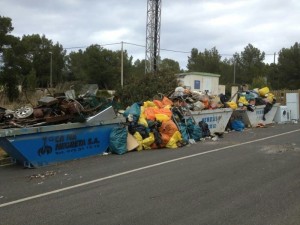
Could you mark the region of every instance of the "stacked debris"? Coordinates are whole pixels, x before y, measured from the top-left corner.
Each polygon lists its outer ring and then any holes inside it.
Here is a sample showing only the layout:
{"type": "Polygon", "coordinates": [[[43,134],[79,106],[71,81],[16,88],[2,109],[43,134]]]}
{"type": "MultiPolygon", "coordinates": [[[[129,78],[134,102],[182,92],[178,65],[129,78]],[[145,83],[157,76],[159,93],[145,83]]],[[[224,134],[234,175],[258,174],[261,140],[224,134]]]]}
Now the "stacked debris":
{"type": "Polygon", "coordinates": [[[88,118],[98,113],[112,104],[108,99],[96,97],[96,94],[98,90],[98,87],[92,90],[88,90],[83,94],[75,96],[75,91],[73,90],[66,91],[65,93],[56,94],[53,96],[45,96],[38,100],[38,104],[34,107],[30,106],[24,106],[15,110],[11,110],[3,108],[0,108],[0,129],[13,128],[17,128],[50,125],[69,122],[84,122],[88,118]]]}
{"type": "Polygon", "coordinates": [[[206,92],[204,93],[197,91],[192,91],[189,89],[185,89],[182,87],[177,87],[173,93],[168,97],[172,98],[181,97],[188,108],[193,111],[197,111],[213,109],[223,108],[227,107],[226,103],[229,99],[224,95],[223,94],[217,95],[210,95],[206,92]]]}
{"type": "Polygon", "coordinates": [[[256,88],[252,90],[247,90],[239,93],[238,96],[238,108],[254,112],[255,106],[261,105],[265,105],[263,118],[265,118],[265,114],[266,114],[271,110],[273,106],[276,102],[276,98],[275,98],[274,94],[271,93],[268,87],[264,87],[260,89],[256,88]]]}

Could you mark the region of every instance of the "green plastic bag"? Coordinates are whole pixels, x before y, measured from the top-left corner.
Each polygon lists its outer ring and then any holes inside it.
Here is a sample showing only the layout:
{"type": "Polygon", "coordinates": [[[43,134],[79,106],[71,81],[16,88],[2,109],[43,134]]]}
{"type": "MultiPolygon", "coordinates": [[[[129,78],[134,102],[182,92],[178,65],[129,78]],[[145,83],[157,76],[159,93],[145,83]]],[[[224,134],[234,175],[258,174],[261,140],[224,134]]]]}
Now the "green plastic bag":
{"type": "Polygon", "coordinates": [[[127,130],[125,126],[121,127],[117,127],[113,128],[110,134],[109,147],[109,148],[112,153],[120,155],[126,153],[127,151],[127,130]]]}

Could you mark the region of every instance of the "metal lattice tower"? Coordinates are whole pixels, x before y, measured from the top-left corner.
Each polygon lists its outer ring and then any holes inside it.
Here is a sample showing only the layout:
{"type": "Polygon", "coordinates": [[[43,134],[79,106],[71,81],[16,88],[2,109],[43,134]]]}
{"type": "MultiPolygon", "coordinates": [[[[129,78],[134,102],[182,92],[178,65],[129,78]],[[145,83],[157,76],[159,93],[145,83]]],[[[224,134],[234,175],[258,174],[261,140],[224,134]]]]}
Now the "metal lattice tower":
{"type": "Polygon", "coordinates": [[[158,69],[158,63],[160,51],[160,38],[161,16],[161,0],[146,0],[148,1],[147,6],[147,14],[146,35],[146,44],[145,65],[145,73],[155,73],[158,69]]]}

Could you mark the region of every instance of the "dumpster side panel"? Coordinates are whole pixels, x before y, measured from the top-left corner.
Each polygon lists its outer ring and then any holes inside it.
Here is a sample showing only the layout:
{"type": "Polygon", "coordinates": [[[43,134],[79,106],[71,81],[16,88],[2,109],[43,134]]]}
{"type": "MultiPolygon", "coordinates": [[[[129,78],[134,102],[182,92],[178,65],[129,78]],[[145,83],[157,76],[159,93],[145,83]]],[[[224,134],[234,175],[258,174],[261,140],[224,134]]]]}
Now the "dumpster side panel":
{"type": "Polygon", "coordinates": [[[0,140],[0,145],[3,150],[5,150],[6,154],[7,152],[9,156],[13,158],[19,162],[23,162],[27,161],[27,158],[24,157],[11,143],[7,138],[3,137],[1,137],[0,140]]]}
{"type": "Polygon", "coordinates": [[[276,112],[279,106],[279,104],[275,104],[271,107],[273,108],[265,115],[265,119],[267,120],[263,120],[264,109],[265,107],[264,105],[256,106],[256,107],[253,112],[245,110],[238,110],[240,109],[235,110],[233,114],[234,118],[240,119],[244,122],[245,126],[250,127],[255,127],[260,123],[265,124],[269,124],[273,123],[276,112]]]}
{"type": "Polygon", "coordinates": [[[113,124],[109,125],[88,127],[49,132],[44,132],[26,135],[22,135],[10,137],[2,137],[3,141],[0,142],[1,146],[13,157],[20,161],[25,165],[30,165],[34,167],[37,167],[59,162],[86,157],[103,153],[109,147],[109,136],[113,127],[117,126],[117,124],[113,124]]]}
{"type": "Polygon", "coordinates": [[[252,127],[256,127],[259,123],[265,124],[269,124],[273,123],[274,118],[277,110],[278,108],[278,104],[274,104],[271,110],[266,114],[265,115],[265,122],[263,119],[264,110],[265,106],[257,106],[254,112],[247,111],[247,114],[250,121],[252,127]]]}
{"type": "Polygon", "coordinates": [[[264,124],[269,124],[274,123],[274,119],[277,111],[280,105],[281,104],[276,103],[278,104],[274,104],[271,110],[265,115],[265,119],[267,120],[263,121],[266,123],[264,124]]]}
{"type": "Polygon", "coordinates": [[[229,120],[232,114],[232,109],[227,108],[225,109],[220,109],[208,110],[198,111],[200,112],[195,111],[191,112],[197,124],[201,121],[203,121],[207,123],[212,134],[215,133],[223,133],[225,130],[229,120]]]}

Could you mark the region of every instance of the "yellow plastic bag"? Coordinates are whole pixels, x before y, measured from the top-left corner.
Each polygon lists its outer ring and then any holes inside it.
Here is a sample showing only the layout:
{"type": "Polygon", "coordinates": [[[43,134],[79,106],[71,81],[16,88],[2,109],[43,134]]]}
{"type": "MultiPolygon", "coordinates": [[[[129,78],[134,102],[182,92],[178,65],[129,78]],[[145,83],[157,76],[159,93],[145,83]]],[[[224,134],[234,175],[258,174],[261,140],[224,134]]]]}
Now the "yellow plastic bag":
{"type": "Polygon", "coordinates": [[[148,127],[148,124],[146,120],[146,116],[144,110],[145,112],[145,108],[146,107],[142,106],[139,108],[141,109],[141,113],[138,121],[138,124],[140,124],[146,127],[148,127]]]}
{"type": "Polygon", "coordinates": [[[151,101],[146,101],[145,103],[144,101],[144,106],[145,108],[150,107],[156,107],[155,103],[151,101]]]}
{"type": "Polygon", "coordinates": [[[237,104],[235,102],[231,101],[232,102],[226,102],[226,105],[232,109],[234,110],[237,109],[237,104]]]}
{"type": "Polygon", "coordinates": [[[140,124],[146,127],[148,127],[148,123],[147,123],[146,119],[140,116],[138,122],[138,124],[140,124]]]}
{"type": "Polygon", "coordinates": [[[143,106],[140,107],[141,112],[140,113],[140,117],[142,117],[146,118],[144,111],[145,113],[145,107],[143,106]]]}
{"type": "Polygon", "coordinates": [[[182,139],[181,133],[178,131],[176,131],[173,135],[169,141],[166,146],[166,148],[173,148],[173,149],[178,147],[177,144],[177,142],[181,141],[182,139]]]}
{"type": "Polygon", "coordinates": [[[240,103],[244,105],[248,105],[249,104],[248,101],[247,101],[245,96],[241,96],[238,100],[238,103],[240,103]]]}
{"type": "Polygon", "coordinates": [[[149,137],[142,140],[142,147],[145,149],[151,149],[151,147],[150,147],[152,143],[154,143],[155,140],[154,135],[151,131],[149,134],[149,137]]]}
{"type": "Polygon", "coordinates": [[[133,136],[134,136],[134,137],[137,141],[139,145],[137,148],[137,151],[139,151],[143,150],[143,146],[142,143],[143,139],[139,132],[135,132],[133,136]]]}
{"type": "Polygon", "coordinates": [[[275,98],[274,94],[270,93],[266,94],[268,96],[266,98],[268,103],[273,103],[274,98],[275,98]]]}
{"type": "Polygon", "coordinates": [[[163,114],[155,114],[155,116],[156,120],[161,121],[159,122],[166,121],[170,120],[170,117],[167,115],[163,114]]]}
{"type": "Polygon", "coordinates": [[[265,97],[267,93],[268,95],[269,91],[269,88],[268,87],[264,87],[264,88],[259,89],[259,94],[261,97],[265,97]]]}

